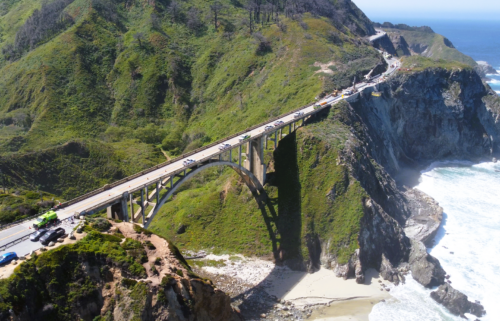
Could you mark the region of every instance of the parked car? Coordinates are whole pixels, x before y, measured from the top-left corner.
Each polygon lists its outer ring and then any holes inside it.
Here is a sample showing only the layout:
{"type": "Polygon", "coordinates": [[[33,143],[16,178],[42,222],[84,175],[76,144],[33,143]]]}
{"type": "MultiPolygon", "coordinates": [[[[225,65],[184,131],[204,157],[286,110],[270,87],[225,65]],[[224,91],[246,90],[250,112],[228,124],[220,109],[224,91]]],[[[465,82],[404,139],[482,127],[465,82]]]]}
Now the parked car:
{"type": "Polygon", "coordinates": [[[0,265],[3,265],[8,263],[12,261],[13,260],[18,258],[17,254],[14,252],[7,252],[9,253],[5,253],[1,256],[0,257],[0,265]]]}
{"type": "Polygon", "coordinates": [[[273,130],[274,128],[274,126],[268,125],[266,126],[265,126],[264,130],[267,131],[273,130]]]}
{"type": "Polygon", "coordinates": [[[244,135],[243,135],[239,137],[239,141],[241,142],[245,140],[250,138],[251,136],[250,134],[246,134],[244,135]]]}
{"type": "Polygon", "coordinates": [[[40,241],[43,245],[47,245],[49,242],[57,240],[59,238],[65,234],[66,234],[65,230],[63,228],[59,227],[58,229],[52,230],[47,231],[40,239],[40,241]]]}
{"type": "Polygon", "coordinates": [[[275,122],[274,125],[276,127],[277,127],[284,124],[284,122],[280,120],[279,120],[275,122]]]}
{"type": "Polygon", "coordinates": [[[300,117],[304,114],[301,110],[300,112],[293,113],[295,114],[293,115],[295,119],[296,118],[300,117]]]}
{"type": "Polygon", "coordinates": [[[183,161],[183,166],[185,166],[185,167],[190,165],[194,163],[196,161],[193,159],[187,159],[183,161]]]}
{"type": "Polygon", "coordinates": [[[224,144],[219,145],[219,150],[223,150],[227,149],[231,147],[231,145],[227,143],[222,143],[224,144]]]}
{"type": "Polygon", "coordinates": [[[30,235],[30,240],[34,242],[38,241],[48,230],[49,229],[42,229],[44,228],[37,230],[36,232],[30,235]]]}

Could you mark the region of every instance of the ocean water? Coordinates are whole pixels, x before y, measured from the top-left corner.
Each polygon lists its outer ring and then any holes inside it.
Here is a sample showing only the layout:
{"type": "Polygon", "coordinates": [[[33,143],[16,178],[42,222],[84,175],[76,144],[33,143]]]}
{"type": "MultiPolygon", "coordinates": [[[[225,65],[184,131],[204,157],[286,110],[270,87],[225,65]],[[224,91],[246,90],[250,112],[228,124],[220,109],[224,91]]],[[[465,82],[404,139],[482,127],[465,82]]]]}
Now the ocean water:
{"type": "MultiPolygon", "coordinates": [[[[473,164],[461,162],[447,162],[434,164],[422,174],[417,188],[436,199],[444,210],[444,219],[437,236],[435,246],[428,251],[439,259],[446,272],[451,275],[452,286],[467,295],[471,301],[478,300],[484,305],[487,313],[481,320],[490,321],[500,321],[500,163],[489,163],[473,164]]],[[[375,305],[369,317],[370,321],[395,320],[413,321],[426,320],[464,320],[450,314],[446,309],[432,300],[429,295],[431,291],[424,288],[410,277],[404,285],[393,287],[391,291],[392,299],[375,305]]],[[[474,320],[475,316],[465,315],[474,320]]]]}
{"type": "MultiPolygon", "coordinates": [[[[449,39],[459,51],[471,57],[476,61],[486,61],[496,69],[500,74],[500,19],[496,21],[453,20],[413,19],[400,19],[393,17],[370,17],[372,21],[383,22],[388,21],[392,23],[404,23],[411,26],[419,26],[426,25],[431,27],[435,32],[443,35],[449,39]]],[[[488,84],[500,95],[500,75],[488,75],[491,80],[488,84]]]]}

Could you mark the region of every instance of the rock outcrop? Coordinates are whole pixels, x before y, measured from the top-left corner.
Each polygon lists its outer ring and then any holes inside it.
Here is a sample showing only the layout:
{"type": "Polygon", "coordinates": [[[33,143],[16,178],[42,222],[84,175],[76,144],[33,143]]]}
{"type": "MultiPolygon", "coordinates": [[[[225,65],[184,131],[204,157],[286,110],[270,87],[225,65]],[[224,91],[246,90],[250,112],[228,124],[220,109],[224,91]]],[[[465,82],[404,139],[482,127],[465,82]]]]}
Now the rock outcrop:
{"type": "Polygon", "coordinates": [[[3,294],[0,319],[17,321],[28,320],[113,320],[117,321],[140,320],[174,320],[183,321],[206,320],[225,320],[236,321],[241,319],[231,306],[229,296],[214,287],[213,283],[194,274],[176,247],[162,238],[129,223],[121,223],[112,228],[112,235],[99,233],[92,231],[82,240],[72,245],[63,246],[27,260],[13,276],[4,283],[2,291],[8,290],[8,296],[3,294]]]}
{"type": "Polygon", "coordinates": [[[465,318],[464,313],[470,313],[478,317],[482,317],[486,312],[481,304],[477,303],[470,302],[467,296],[460,292],[456,290],[450,285],[446,283],[442,285],[435,291],[431,292],[431,296],[435,301],[444,305],[452,314],[461,316],[465,318]]]}
{"type": "Polygon", "coordinates": [[[444,283],[446,273],[440,264],[439,260],[428,254],[425,246],[421,241],[411,240],[411,250],[409,259],[409,263],[413,278],[424,286],[428,288],[440,285],[444,283]]]}

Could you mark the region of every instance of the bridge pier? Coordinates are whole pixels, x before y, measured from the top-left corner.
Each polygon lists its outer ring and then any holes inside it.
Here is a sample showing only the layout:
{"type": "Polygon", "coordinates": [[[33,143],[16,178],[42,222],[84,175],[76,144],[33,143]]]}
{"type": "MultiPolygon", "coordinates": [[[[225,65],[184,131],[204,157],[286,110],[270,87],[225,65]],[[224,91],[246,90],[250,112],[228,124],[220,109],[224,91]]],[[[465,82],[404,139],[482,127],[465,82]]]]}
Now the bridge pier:
{"type": "Polygon", "coordinates": [[[107,218],[112,219],[118,219],[127,222],[129,221],[128,208],[127,203],[129,195],[127,192],[125,192],[119,203],[114,204],[108,207],[107,208],[107,218]]]}
{"type": "Polygon", "coordinates": [[[266,177],[266,167],[264,163],[264,144],[263,139],[267,139],[263,136],[252,140],[247,143],[247,160],[245,161],[244,168],[251,172],[259,181],[263,185],[265,181],[266,177]]]}

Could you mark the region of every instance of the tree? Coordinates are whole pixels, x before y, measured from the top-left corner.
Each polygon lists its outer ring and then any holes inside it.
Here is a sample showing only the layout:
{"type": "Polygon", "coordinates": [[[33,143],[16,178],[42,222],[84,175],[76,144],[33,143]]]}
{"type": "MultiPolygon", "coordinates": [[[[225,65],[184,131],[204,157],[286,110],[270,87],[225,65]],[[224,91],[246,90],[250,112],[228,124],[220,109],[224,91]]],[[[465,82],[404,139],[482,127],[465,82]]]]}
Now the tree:
{"type": "Polygon", "coordinates": [[[190,8],[187,14],[187,27],[192,31],[196,33],[199,32],[203,24],[200,18],[200,13],[198,9],[194,7],[190,8]]]}
{"type": "Polygon", "coordinates": [[[136,40],[139,45],[139,47],[142,47],[142,43],[145,39],[144,33],[142,32],[138,32],[134,34],[133,37],[136,40]]]}
{"type": "Polygon", "coordinates": [[[178,22],[179,19],[181,14],[181,6],[178,2],[174,1],[172,1],[168,7],[167,10],[168,13],[171,18],[171,22],[174,23],[178,22]]]}
{"type": "Polygon", "coordinates": [[[212,11],[213,16],[214,26],[217,31],[218,28],[218,23],[219,17],[224,9],[225,9],[224,5],[222,4],[217,0],[215,0],[213,4],[210,6],[210,10],[212,11]]]}

